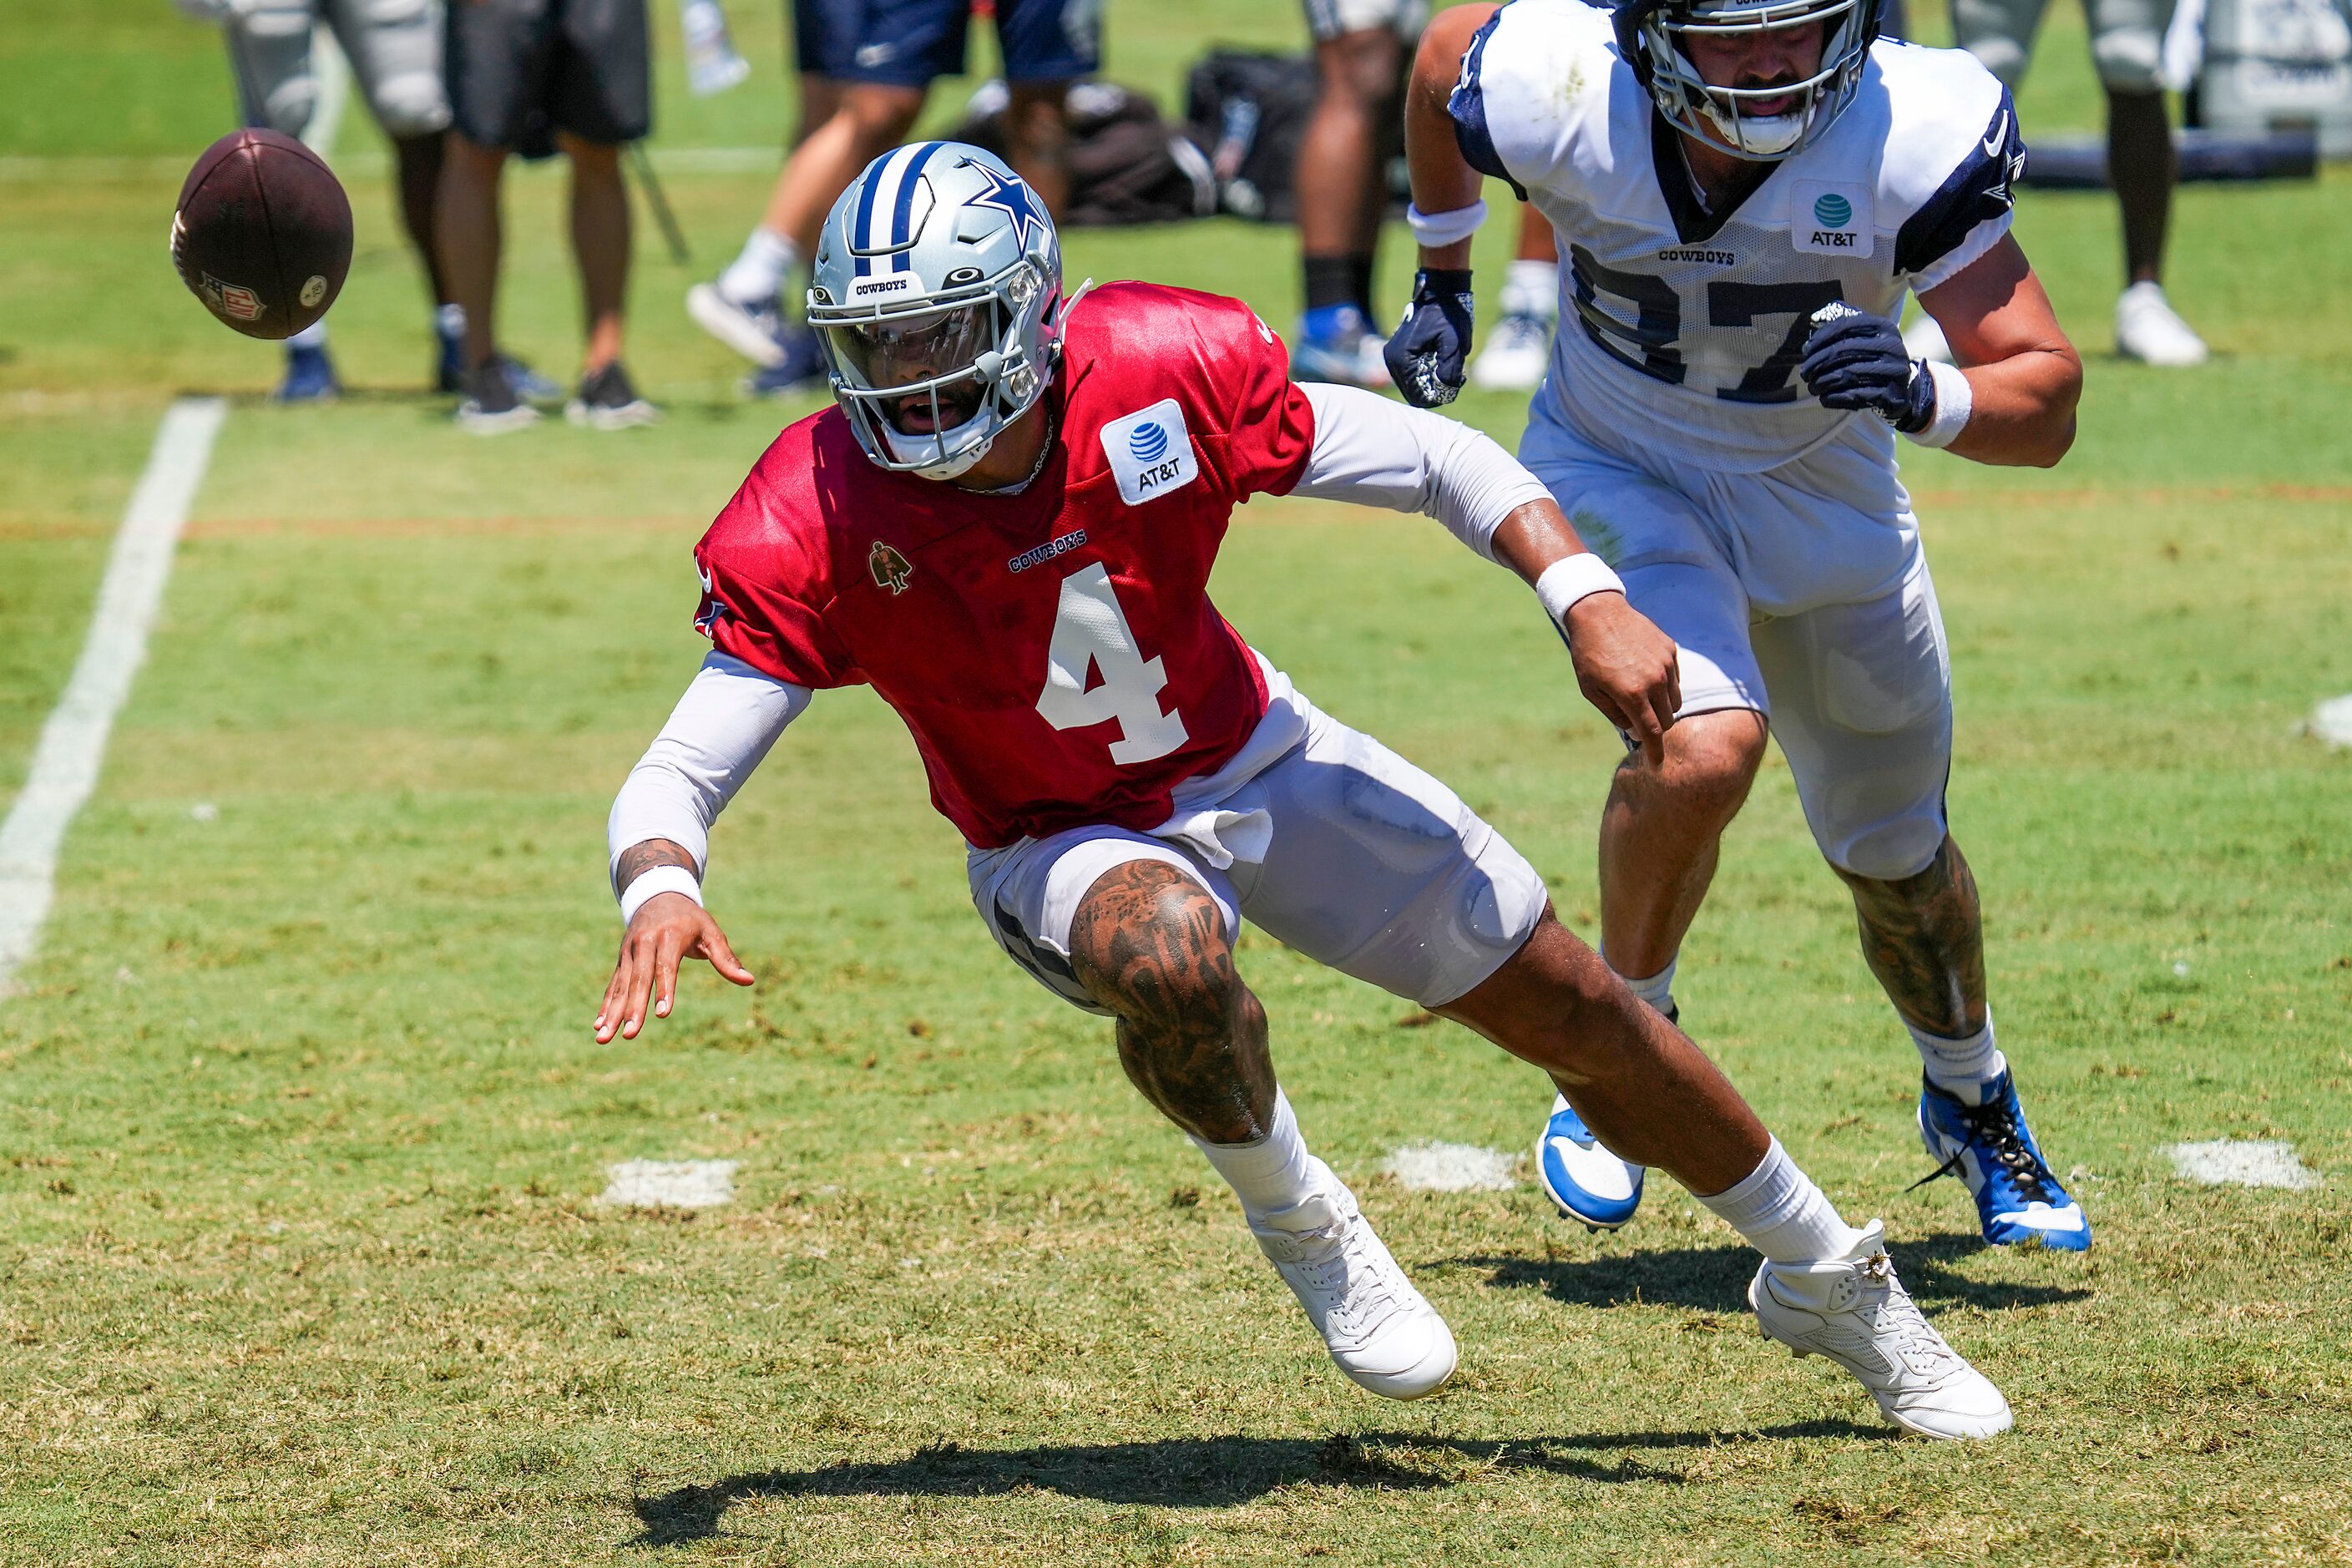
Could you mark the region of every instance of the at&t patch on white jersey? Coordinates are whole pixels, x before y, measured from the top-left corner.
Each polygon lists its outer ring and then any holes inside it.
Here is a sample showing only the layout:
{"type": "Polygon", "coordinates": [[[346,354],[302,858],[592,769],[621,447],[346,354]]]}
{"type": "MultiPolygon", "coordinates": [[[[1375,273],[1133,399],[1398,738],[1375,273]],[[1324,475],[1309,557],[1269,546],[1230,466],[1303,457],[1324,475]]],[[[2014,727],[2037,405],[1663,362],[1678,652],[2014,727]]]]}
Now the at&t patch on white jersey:
{"type": "Polygon", "coordinates": [[[1795,249],[1821,254],[1869,258],[1874,253],[1874,194],[1866,184],[1850,181],[1803,180],[1790,183],[1790,232],[1795,249]]]}
{"type": "Polygon", "coordinates": [[[1103,426],[1100,437],[1122,500],[1129,506],[1138,505],[1192,482],[1199,477],[1198,461],[1179,402],[1171,397],[1103,426]]]}
{"type": "Polygon", "coordinates": [[[1998,244],[2011,226],[2010,184],[2024,158],[2007,90],[1969,54],[1882,40],[1874,45],[1853,101],[1822,135],[1770,170],[1744,199],[1714,211],[1700,203],[1678,141],[1621,55],[1610,13],[1576,0],[1514,0],[1473,39],[1449,106],[1460,146],[1474,166],[1511,181],[1554,226],[1561,258],[1561,326],[1534,415],[1675,450],[1680,458],[1727,472],[1774,468],[1847,429],[1870,441],[1888,440],[1874,420],[1823,408],[1796,376],[1812,313],[1832,300],[1893,318],[1909,291],[1930,289],[1998,244]]]}

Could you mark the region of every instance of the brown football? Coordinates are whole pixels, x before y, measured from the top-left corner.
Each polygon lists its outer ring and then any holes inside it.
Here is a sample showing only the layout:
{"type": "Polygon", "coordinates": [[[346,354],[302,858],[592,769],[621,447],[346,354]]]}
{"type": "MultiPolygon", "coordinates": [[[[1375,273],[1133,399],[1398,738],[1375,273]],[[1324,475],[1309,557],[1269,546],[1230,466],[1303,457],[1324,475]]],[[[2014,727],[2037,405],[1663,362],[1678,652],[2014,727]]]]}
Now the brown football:
{"type": "Polygon", "coordinates": [[[219,321],[248,337],[285,339],[316,322],[333,303],[346,278],[353,249],[353,221],[347,195],[328,165],[294,138],[269,130],[246,129],[221,138],[200,156],[184,184],[172,226],[171,249],[180,277],[219,321]]]}

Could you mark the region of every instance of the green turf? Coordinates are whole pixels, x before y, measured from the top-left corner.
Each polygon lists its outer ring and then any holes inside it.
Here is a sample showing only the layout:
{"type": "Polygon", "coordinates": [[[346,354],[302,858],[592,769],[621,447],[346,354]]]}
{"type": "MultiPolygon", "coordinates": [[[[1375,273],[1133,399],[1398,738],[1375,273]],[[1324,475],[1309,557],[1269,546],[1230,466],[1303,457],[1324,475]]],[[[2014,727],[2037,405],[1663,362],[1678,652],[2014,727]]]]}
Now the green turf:
{"type": "MultiPolygon", "coordinates": [[[[2092,363],[2081,445],[2054,473],[1998,473],[1928,454],[1909,458],[1952,630],[1962,725],[1951,809],[1987,891],[1997,1007],[2046,1144],[2099,1226],[2089,1258],[1983,1251],[1950,1184],[1911,1194],[1913,1058],[1868,980],[1777,763],[1734,834],[1681,984],[1690,1023],[1850,1211],[1884,1213],[1920,1299],[2017,1404],[2015,1436],[1966,1450],[1890,1440],[1844,1380],[1763,1346],[1741,1311],[1746,1256],[1664,1181],[1633,1229],[1599,1240],[1553,1221],[1531,1194],[1406,1194],[1378,1170],[1389,1150],[1425,1137],[1522,1148],[1548,1091],[1486,1046],[1257,939],[1244,951],[1310,1137],[1356,1186],[1465,1347],[1457,1389],[1428,1405],[1385,1406],[1339,1380],[1203,1165],[1125,1085],[1100,1026],[1053,1004],[989,944],[897,721],[863,694],[830,695],[793,731],[720,830],[710,892],[762,981],[748,994],[696,977],[677,1017],[633,1047],[595,1047],[586,1031],[614,932],[600,861],[609,795],[698,659],[686,548],[786,412],[734,400],[735,365],[681,320],[676,295],[733,245],[762,197],[759,174],[669,175],[698,260],[678,269],[642,237],[631,357],[672,416],[654,433],[459,438],[422,395],[423,310],[362,115],[345,135],[362,251],[334,327],[352,396],[329,411],[268,407],[274,352],[220,332],[172,280],[160,240],[181,157],[226,122],[217,57],[159,0],[110,0],[31,19],[0,45],[16,96],[0,95],[0,803],[79,649],[107,541],[171,393],[237,395],[100,789],[72,834],[45,951],[0,1018],[0,1563],[1788,1562],[1801,1554],[1967,1562],[2341,1562],[2351,1556],[2352,1129],[2352,762],[2293,732],[2315,700],[2352,689],[2352,467],[2336,416],[2352,385],[2344,181],[2183,195],[2174,292],[2223,357],[2190,376],[2113,361],[2114,209],[2105,197],[2027,197],[2020,229],[2092,363]],[[695,1218],[598,1208],[605,1164],[635,1157],[739,1160],[739,1202],[695,1218]],[[2329,1184],[2304,1194],[2188,1187],[2161,1145],[2217,1136],[2288,1139],[2329,1184]],[[81,104],[138,103],[99,127],[81,104]]],[[[1564,915],[1592,930],[1591,823],[1613,750],[1521,589],[1422,523],[1298,504],[1252,507],[1227,544],[1219,604],[1328,708],[1439,769],[1548,871],[1564,915]]],[[[1071,276],[1147,276],[1244,292],[1278,323],[1296,309],[1289,236],[1222,224],[1068,238],[1071,276]]],[[[508,341],[554,371],[575,351],[556,170],[513,182],[508,341]]],[[[1110,14],[1111,72],[1165,90],[1202,38],[1294,39],[1288,7],[1123,4],[1110,14]]],[[[665,101],[665,146],[759,146],[782,132],[775,8],[734,7],[760,85],[704,105],[665,101]]],[[[2024,103],[2029,122],[2096,123],[2077,16],[2063,14],[2024,103]]],[[[1508,437],[1510,399],[1460,405],[1508,437]]]]}

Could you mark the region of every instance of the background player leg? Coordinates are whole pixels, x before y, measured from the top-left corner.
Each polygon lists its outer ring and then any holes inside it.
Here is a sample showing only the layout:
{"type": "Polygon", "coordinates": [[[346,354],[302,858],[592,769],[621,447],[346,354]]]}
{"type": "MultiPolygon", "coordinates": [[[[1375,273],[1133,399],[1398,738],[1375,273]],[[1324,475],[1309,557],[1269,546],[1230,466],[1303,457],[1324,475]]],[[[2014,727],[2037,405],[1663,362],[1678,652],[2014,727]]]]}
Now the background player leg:
{"type": "Polygon", "coordinates": [[[1168,1118],[1188,1132],[1240,1197],[1253,1234],[1309,1314],[1339,1369],[1359,1384],[1390,1397],[1414,1398],[1435,1391],[1454,1371],[1456,1348],[1443,1321],[1413,1288],[1336,1175],[1308,1153],[1271,1068],[1264,1008],[1236,974],[1223,910],[1201,884],[1165,863],[1138,859],[1103,873],[1081,900],[1070,929],[1070,961],[1088,993],[1117,1016],[1118,1051],[1130,1081],[1168,1118]]]}
{"type": "Polygon", "coordinates": [[[1377,388],[1390,381],[1371,323],[1370,283],[1386,197],[1381,177],[1380,129],[1397,91],[1403,47],[1391,23],[1318,37],[1315,47],[1319,82],[1316,105],[1299,145],[1296,178],[1306,308],[1293,357],[1301,376],[1377,388]]]}
{"type": "Polygon", "coordinates": [[[2106,87],[2108,164],[2120,207],[2126,282],[2116,310],[2117,347],[2121,353],[2153,365],[2182,368],[2201,363],[2208,356],[2207,345],[2170,305],[2161,287],[2161,270],[2178,167],[2162,89],[2134,89],[2110,85],[2106,87]]]}
{"type": "Polygon", "coordinates": [[[1500,297],[1498,320],[1474,360],[1470,372],[1471,385],[1486,390],[1532,392],[1540,384],[1548,365],[1551,332],[1557,322],[1559,308],[1559,266],[1556,239],[1550,225],[1530,204],[1519,205],[1519,227],[1515,257],[1507,270],[1500,297]]]}
{"type": "Polygon", "coordinates": [[[566,410],[571,422],[605,430],[651,424],[658,416],[652,405],[637,395],[622,362],[625,304],[631,247],[631,211],[620,165],[620,147],[564,133],[557,138],[571,169],[570,233],[583,287],[585,342],[579,394],[566,410]]]}
{"type": "Polygon", "coordinates": [[[753,395],[779,394],[822,375],[824,363],[814,335],[783,310],[779,294],[787,278],[813,254],[818,231],[834,201],[871,161],[903,142],[924,105],[926,89],[878,83],[831,81],[815,102],[824,117],[804,109],[803,133],[780,174],[762,219],[734,262],[711,284],[697,285],[688,295],[688,312],[699,326],[760,366],[745,384],[753,395]]]}

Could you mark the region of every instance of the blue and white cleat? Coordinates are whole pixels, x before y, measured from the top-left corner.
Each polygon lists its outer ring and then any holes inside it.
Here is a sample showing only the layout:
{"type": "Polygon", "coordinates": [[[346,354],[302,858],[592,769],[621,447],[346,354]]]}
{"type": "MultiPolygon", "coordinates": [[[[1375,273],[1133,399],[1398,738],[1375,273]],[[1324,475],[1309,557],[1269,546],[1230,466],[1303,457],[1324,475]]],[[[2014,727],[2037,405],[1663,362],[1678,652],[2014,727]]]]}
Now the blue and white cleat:
{"type": "Polygon", "coordinates": [[[1950,1173],[1963,1181],[1975,1199],[1983,1236],[1990,1246],[2011,1246],[2033,1240],[2058,1250],[2088,1250],[2092,1233],[2080,1205],[2064,1190],[2044,1159],[2025,1120],[2010,1071],[1980,1086],[1980,1103],[1972,1105],[1924,1078],[1917,1121],[1927,1155],[1942,1163],[1916,1187],[1950,1173]]]}
{"type": "Polygon", "coordinates": [[[748,303],[729,296],[715,283],[697,283],[688,290],[686,304],[688,316],[710,336],[762,369],[773,369],[785,359],[785,324],[777,298],[748,303]]]}
{"type": "Polygon", "coordinates": [[[1385,390],[1392,384],[1384,359],[1385,340],[1373,331],[1362,310],[1352,305],[1338,305],[1309,311],[1303,316],[1297,339],[1291,346],[1291,374],[1294,380],[1339,384],[1370,390],[1385,390]]]}
{"type": "Polygon", "coordinates": [[[337,398],[341,389],[325,346],[289,345],[287,352],[286,373],[274,399],[282,404],[327,403],[337,398]]]}
{"type": "Polygon", "coordinates": [[[1564,1216],[1584,1224],[1589,1231],[1616,1230],[1631,1220],[1639,1206],[1646,1168],[1624,1162],[1601,1144],[1563,1096],[1556,1096],[1555,1106],[1537,1146],[1537,1167],[1542,1189],[1564,1216]]]}

